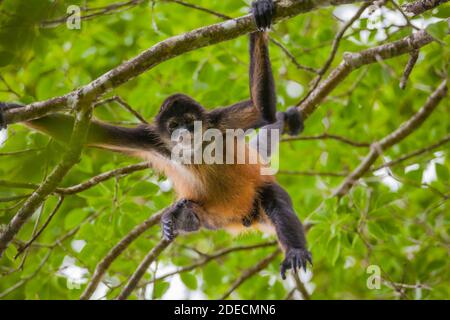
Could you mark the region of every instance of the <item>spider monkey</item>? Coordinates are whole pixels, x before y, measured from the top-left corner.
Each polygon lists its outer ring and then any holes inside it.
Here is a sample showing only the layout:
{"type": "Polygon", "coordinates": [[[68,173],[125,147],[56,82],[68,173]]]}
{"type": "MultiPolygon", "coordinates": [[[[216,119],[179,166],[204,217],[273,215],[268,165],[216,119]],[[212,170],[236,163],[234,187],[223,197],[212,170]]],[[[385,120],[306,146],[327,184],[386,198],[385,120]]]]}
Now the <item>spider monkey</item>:
{"type": "MultiPolygon", "coordinates": [[[[141,125],[133,128],[116,126],[93,120],[90,126],[87,145],[121,152],[149,160],[155,169],[163,172],[172,180],[177,196],[177,202],[165,210],[161,220],[164,239],[172,240],[179,233],[196,231],[202,226],[210,229],[225,228],[230,230],[251,227],[264,230],[268,227],[276,232],[281,246],[285,253],[285,258],[280,267],[281,275],[284,280],[287,269],[292,269],[296,272],[300,267],[306,269],[307,262],[312,263],[311,253],[306,249],[306,241],[303,227],[295,212],[289,195],[275,180],[273,176],[260,174],[261,164],[183,164],[172,161],[170,157],[174,142],[171,137],[175,130],[182,128],[192,134],[195,121],[201,121],[204,128],[217,128],[224,134],[227,129],[235,129],[264,128],[288,133],[292,135],[298,134],[303,128],[303,122],[300,114],[294,107],[285,112],[276,112],[276,96],[274,82],[268,48],[268,36],[266,31],[270,28],[275,6],[272,0],[257,0],[252,3],[252,14],[258,30],[250,34],[250,99],[229,106],[208,111],[192,98],[184,94],[176,94],[169,97],[163,102],[153,124],[141,125]]],[[[68,141],[74,119],[70,115],[57,114],[26,122],[28,126],[48,134],[59,140],[68,141]]],[[[266,138],[261,134],[257,137],[256,142],[266,138]]],[[[14,107],[12,104],[2,105],[7,108],[14,107]]]]}

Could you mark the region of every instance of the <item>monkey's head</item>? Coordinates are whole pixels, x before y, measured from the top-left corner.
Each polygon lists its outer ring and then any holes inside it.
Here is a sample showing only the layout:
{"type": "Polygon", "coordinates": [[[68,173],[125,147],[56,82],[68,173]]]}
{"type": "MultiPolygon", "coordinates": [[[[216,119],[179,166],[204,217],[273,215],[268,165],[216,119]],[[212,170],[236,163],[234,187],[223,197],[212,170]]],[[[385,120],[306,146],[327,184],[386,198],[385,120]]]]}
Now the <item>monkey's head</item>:
{"type": "Polygon", "coordinates": [[[194,133],[194,122],[201,121],[202,128],[208,127],[207,123],[206,110],[196,101],[187,95],[181,94],[175,94],[167,98],[163,103],[158,114],[154,120],[163,139],[172,146],[178,142],[171,138],[181,133],[187,134],[192,136],[194,133]]]}

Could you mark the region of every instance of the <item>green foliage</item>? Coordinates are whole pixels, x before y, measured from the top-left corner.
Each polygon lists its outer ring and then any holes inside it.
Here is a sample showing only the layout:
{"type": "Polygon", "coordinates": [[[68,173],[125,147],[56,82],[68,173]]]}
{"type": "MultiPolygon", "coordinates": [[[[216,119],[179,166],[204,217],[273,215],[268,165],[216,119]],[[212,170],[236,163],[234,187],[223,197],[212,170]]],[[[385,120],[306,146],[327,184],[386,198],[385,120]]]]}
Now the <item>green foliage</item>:
{"type": "MultiPolygon", "coordinates": [[[[313,299],[377,299],[450,299],[449,246],[449,147],[448,143],[391,167],[390,176],[368,173],[347,196],[339,200],[330,196],[344,177],[279,175],[278,179],[291,195],[295,208],[302,221],[312,225],[307,235],[314,262],[311,278],[306,283],[313,299]],[[366,267],[380,265],[383,281],[379,289],[368,289],[366,267]],[[395,287],[393,283],[427,286],[421,289],[395,287]]],[[[150,0],[125,10],[83,21],[80,30],[69,30],[64,24],[50,28],[39,28],[40,22],[65,16],[68,1],[0,0],[0,86],[0,101],[35,102],[69,92],[168,37],[221,21],[215,16],[174,3],[157,1],[153,8],[150,0]]],[[[174,193],[163,188],[166,180],[149,169],[103,182],[83,192],[66,196],[61,208],[29,251],[21,270],[23,256],[14,259],[18,246],[32,237],[35,227],[41,228],[58,201],[53,194],[26,224],[0,261],[0,297],[4,299],[78,299],[102,257],[134,227],[172,202],[174,193]],[[63,264],[69,257],[72,273],[64,271],[63,264]],[[74,278],[74,265],[82,276],[74,278]]],[[[399,79],[408,60],[407,55],[357,69],[336,88],[307,121],[304,136],[318,135],[326,132],[361,142],[373,142],[390,133],[417,111],[448,72],[450,52],[447,21],[439,20],[448,16],[448,5],[422,15],[429,23],[425,30],[441,41],[423,47],[405,90],[399,88],[399,79]]],[[[165,97],[176,92],[186,92],[211,109],[248,98],[248,76],[247,36],[194,51],[163,63],[113,91],[110,95],[119,95],[148,120],[152,118],[165,97]]],[[[159,257],[157,266],[152,265],[142,281],[150,283],[145,290],[137,290],[133,296],[158,299],[200,297],[218,299],[242,273],[272,253],[274,247],[233,252],[185,273],[151,283],[157,277],[178,268],[188,266],[204,258],[198,251],[211,254],[225,248],[261,243],[269,240],[267,236],[257,233],[233,237],[224,231],[203,231],[181,237],[159,257]]],[[[0,150],[0,180],[39,184],[58,162],[65,147],[19,125],[9,127],[9,139],[0,150]],[[31,151],[8,156],[3,153],[31,149],[31,151]]],[[[319,69],[328,58],[335,33],[343,25],[332,17],[333,7],[304,14],[277,24],[272,36],[280,42],[304,65],[319,69]]],[[[368,151],[333,140],[308,140],[281,143],[280,170],[347,173],[355,168],[368,151]]],[[[297,68],[277,46],[270,47],[280,110],[296,104],[307,92],[314,74],[297,68]],[[292,83],[301,85],[303,93],[288,91],[292,83]]],[[[342,40],[331,67],[336,67],[345,51],[359,51],[407,36],[412,28],[388,27],[382,30],[373,26],[383,18],[374,16],[356,22],[342,40]]],[[[406,139],[383,154],[376,166],[437,142],[450,132],[448,97],[439,106],[423,126],[406,139]]],[[[154,227],[136,240],[110,267],[104,281],[110,288],[105,294],[107,299],[113,299],[143,258],[160,238],[160,228],[154,227]]],[[[284,299],[295,285],[292,279],[281,281],[278,271],[281,254],[263,271],[243,283],[230,297],[248,299],[284,299]]],[[[138,160],[101,150],[85,149],[81,160],[61,182],[60,187],[73,186],[103,172],[131,164],[138,160]]],[[[113,102],[95,109],[95,117],[111,122],[138,123],[134,116],[113,102]]],[[[200,0],[195,4],[235,17],[248,12],[242,0],[214,1],[200,0]]],[[[0,225],[6,225],[17,211],[21,202],[0,202],[0,225]]],[[[0,184],[0,199],[29,194],[31,189],[5,187],[0,184]]],[[[109,5],[111,1],[88,1],[91,8],[109,5]]]]}

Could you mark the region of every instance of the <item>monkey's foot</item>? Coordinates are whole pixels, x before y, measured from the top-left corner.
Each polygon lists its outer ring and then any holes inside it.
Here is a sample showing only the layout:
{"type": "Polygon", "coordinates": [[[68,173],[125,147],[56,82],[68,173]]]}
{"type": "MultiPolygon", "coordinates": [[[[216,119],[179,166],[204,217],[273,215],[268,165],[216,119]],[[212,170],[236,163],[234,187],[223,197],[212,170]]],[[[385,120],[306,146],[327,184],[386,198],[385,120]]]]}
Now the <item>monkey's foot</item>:
{"type": "Polygon", "coordinates": [[[201,225],[200,221],[195,212],[195,207],[198,205],[191,201],[186,199],[182,199],[172,206],[170,210],[163,214],[161,220],[163,233],[163,237],[167,240],[171,241],[181,232],[191,232],[199,230],[201,225]]]}
{"type": "Polygon", "coordinates": [[[284,111],[285,130],[289,135],[294,136],[300,134],[304,129],[304,125],[302,116],[299,110],[295,107],[289,107],[285,113],[284,111]]]}
{"type": "Polygon", "coordinates": [[[303,268],[306,272],[307,261],[312,265],[312,255],[308,250],[304,249],[297,248],[287,249],[285,260],[282,262],[280,271],[282,279],[285,280],[286,278],[286,270],[293,269],[296,273],[298,269],[303,268]]]}
{"type": "Polygon", "coordinates": [[[274,0],[257,0],[252,3],[252,7],[251,11],[256,25],[259,31],[265,31],[270,29],[275,11],[275,7],[273,1],[274,0]]]}

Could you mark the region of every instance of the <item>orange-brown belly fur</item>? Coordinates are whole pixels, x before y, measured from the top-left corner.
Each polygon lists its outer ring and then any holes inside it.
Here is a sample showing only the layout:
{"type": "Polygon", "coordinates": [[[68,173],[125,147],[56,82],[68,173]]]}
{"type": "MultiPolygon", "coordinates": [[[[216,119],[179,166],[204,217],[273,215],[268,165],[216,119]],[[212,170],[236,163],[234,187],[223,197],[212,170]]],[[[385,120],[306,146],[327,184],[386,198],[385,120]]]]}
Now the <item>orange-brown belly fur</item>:
{"type": "Polygon", "coordinates": [[[177,197],[177,199],[188,199],[197,202],[204,210],[200,219],[211,227],[217,228],[228,227],[231,229],[239,229],[242,225],[242,219],[252,212],[257,189],[264,184],[275,181],[273,176],[265,175],[261,175],[261,164],[215,164],[183,165],[156,155],[148,154],[144,157],[151,161],[153,167],[157,170],[162,172],[172,180],[177,197]]]}

